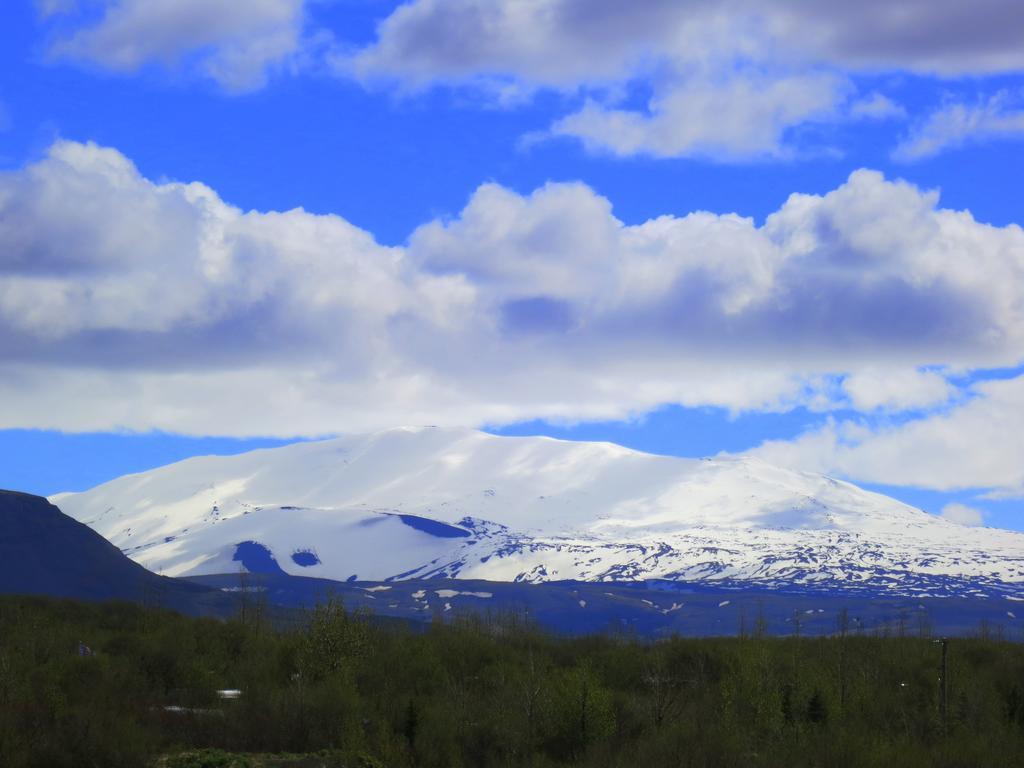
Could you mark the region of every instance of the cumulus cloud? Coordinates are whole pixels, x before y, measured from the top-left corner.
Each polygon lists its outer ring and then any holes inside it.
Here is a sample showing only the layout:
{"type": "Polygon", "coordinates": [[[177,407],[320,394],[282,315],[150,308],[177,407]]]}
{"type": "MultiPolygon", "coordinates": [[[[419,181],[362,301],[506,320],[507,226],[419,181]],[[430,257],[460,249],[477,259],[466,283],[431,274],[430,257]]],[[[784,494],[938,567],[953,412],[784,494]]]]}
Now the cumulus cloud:
{"type": "Polygon", "coordinates": [[[981,526],[984,522],[984,514],[981,510],[959,503],[952,502],[944,506],[940,512],[940,516],[952,522],[966,526],[981,526]]]}
{"type": "Polygon", "coordinates": [[[417,82],[439,80],[453,82],[490,77],[515,77],[537,84],[561,86],[621,79],[626,72],[652,68],[652,58],[702,62],[721,55],[787,62],[816,61],[850,69],[889,70],[948,75],[1005,73],[1024,69],[1024,55],[1018,43],[1024,33],[1024,21],[1015,0],[982,0],[968,7],[957,0],[912,0],[895,5],[887,0],[870,0],[854,5],[836,0],[730,0],[725,2],[652,0],[624,3],[613,0],[413,0],[400,6],[379,25],[376,42],[338,63],[365,77],[378,76],[417,82]]]}
{"type": "Polygon", "coordinates": [[[457,221],[432,223],[413,234],[409,251],[432,268],[461,269],[498,301],[545,296],[567,301],[576,326],[597,338],[626,333],[641,338],[671,339],[674,345],[716,356],[718,350],[763,361],[780,355],[822,370],[848,370],[860,360],[915,366],[956,362],[960,365],[1015,363],[1022,326],[1019,286],[1024,263],[1024,233],[1016,226],[997,228],[978,223],[966,213],[937,209],[937,195],[901,182],[887,182],[876,172],[856,171],[845,185],[824,196],[795,194],[758,229],[749,218],[698,212],[681,217],[667,216],[626,227],[612,217],[608,202],[583,185],[550,185],[525,198],[492,185],[479,189],[457,221]]]}
{"type": "Polygon", "coordinates": [[[1021,100],[1012,98],[1008,92],[1002,91],[976,104],[950,103],[929,115],[893,152],[894,159],[907,162],[932,156],[944,150],[988,139],[1024,138],[1024,109],[1013,107],[1021,100]]]}
{"type": "Polygon", "coordinates": [[[545,135],[577,137],[589,148],[621,155],[644,154],[659,157],[694,155],[730,159],[786,154],[785,131],[808,120],[831,119],[850,88],[844,75],[807,68],[792,72],[764,54],[771,45],[758,18],[734,14],[736,9],[712,2],[678,3],[655,0],[632,4],[548,0],[528,3],[419,0],[400,7],[380,25],[376,44],[336,60],[337,69],[366,81],[389,80],[415,89],[435,83],[470,84],[501,95],[514,83],[519,92],[540,88],[587,91],[590,97],[584,108],[557,121],[545,135]],[[620,104],[624,89],[632,80],[650,83],[652,94],[642,110],[620,104]]]}
{"type": "MultiPolygon", "coordinates": [[[[98,17],[88,14],[68,31],[61,32],[50,49],[55,56],[88,62],[113,71],[132,72],[151,62],[173,67],[187,65],[212,78],[230,91],[251,90],[264,84],[268,69],[296,54],[300,48],[305,0],[247,0],[243,4],[233,0],[98,0],[101,11],[98,17]]],[[[46,16],[73,13],[80,3],[63,0],[45,0],[40,7],[46,16]]]]}
{"type": "MultiPolygon", "coordinates": [[[[852,119],[890,119],[902,116],[902,108],[879,92],[858,96],[852,82],[856,75],[901,72],[944,77],[1016,73],[1024,69],[1024,24],[1016,0],[981,0],[968,6],[958,0],[869,0],[853,5],[832,0],[697,0],[683,3],[672,0],[415,0],[400,4],[379,23],[375,41],[361,47],[330,42],[344,37],[345,30],[303,29],[314,10],[310,0],[36,0],[54,35],[53,54],[128,73],[151,63],[198,71],[236,92],[260,87],[270,71],[326,56],[328,69],[367,84],[387,83],[411,91],[439,84],[480,89],[503,105],[520,103],[539,89],[554,89],[585,101],[535,136],[570,136],[596,151],[664,157],[693,156],[725,160],[795,155],[791,133],[807,124],[852,119]]],[[[955,133],[957,117],[936,117],[936,125],[925,124],[921,147],[935,146],[929,132],[955,133]]],[[[1014,121],[988,117],[990,129],[975,136],[1007,133],[1014,121]]]]}
{"type": "Polygon", "coordinates": [[[656,94],[645,112],[609,107],[591,101],[581,110],[558,120],[550,130],[550,135],[576,137],[593,150],[606,150],[618,155],[643,154],[658,157],[701,156],[728,159],[783,155],[790,151],[785,143],[785,133],[791,126],[814,120],[826,120],[835,116],[836,105],[846,88],[846,80],[834,75],[820,74],[780,77],[732,74],[717,82],[713,79],[689,80],[656,94]]]}
{"type": "Polygon", "coordinates": [[[654,45],[668,45],[679,32],[680,23],[691,15],[698,21],[716,15],[713,4],[704,0],[692,4],[693,13],[681,13],[676,2],[653,0],[626,5],[606,0],[595,2],[544,0],[522,3],[503,0],[417,0],[403,4],[380,23],[376,42],[361,50],[337,57],[335,64],[340,70],[361,78],[388,78],[418,87],[437,81],[455,83],[516,78],[533,85],[572,88],[581,82],[594,84],[620,80],[624,71],[641,64],[654,45]]]}
{"type": "Polygon", "coordinates": [[[993,489],[1002,497],[1024,497],[1024,442],[1020,438],[1024,425],[1024,375],[1011,379],[980,382],[972,387],[972,398],[957,407],[897,424],[872,427],[854,420],[830,422],[791,441],[769,441],[751,452],[774,463],[814,471],[839,474],[860,481],[933,488],[938,490],[993,489]]]}
{"type": "Polygon", "coordinates": [[[844,119],[890,119],[903,116],[903,109],[879,92],[856,98],[850,76],[894,71],[950,77],[1024,70],[1024,56],[1018,43],[1024,31],[1024,22],[1014,0],[984,0],[982,8],[949,0],[896,3],[878,0],[853,5],[827,0],[730,0],[726,2],[651,0],[629,3],[583,0],[414,0],[399,7],[380,24],[374,44],[334,58],[337,70],[367,82],[384,81],[415,89],[437,84],[477,86],[497,95],[543,88],[586,93],[586,106],[556,121],[547,135],[576,137],[591,149],[622,155],[643,154],[660,157],[695,156],[724,159],[792,154],[786,131],[808,123],[844,119]],[[642,83],[652,94],[639,105],[623,98],[633,83],[642,83]]]}
{"type": "Polygon", "coordinates": [[[889,371],[869,370],[855,372],[844,379],[842,386],[849,398],[854,409],[861,411],[872,411],[880,409],[896,411],[930,408],[941,405],[953,398],[957,390],[946,378],[937,372],[897,368],[889,371]]]}
{"type": "Polygon", "coordinates": [[[616,218],[609,201],[584,184],[548,184],[525,196],[494,184],[481,185],[458,215],[425,223],[400,247],[387,247],[340,217],[303,212],[241,212],[202,183],[151,182],[117,150],[64,141],[37,163],[0,175],[0,426],[83,430],[119,427],[222,434],[320,434],[412,422],[473,425],[536,418],[567,420],[624,418],[667,403],[746,410],[838,403],[893,410],[937,404],[950,393],[936,369],[1016,364],[1024,347],[1024,234],[1017,226],[992,227],[938,206],[938,195],[862,170],[826,196],[794,194],[761,226],[739,215],[692,212],[627,225],[616,218]],[[844,376],[845,397],[834,394],[836,377],[844,376]]]}

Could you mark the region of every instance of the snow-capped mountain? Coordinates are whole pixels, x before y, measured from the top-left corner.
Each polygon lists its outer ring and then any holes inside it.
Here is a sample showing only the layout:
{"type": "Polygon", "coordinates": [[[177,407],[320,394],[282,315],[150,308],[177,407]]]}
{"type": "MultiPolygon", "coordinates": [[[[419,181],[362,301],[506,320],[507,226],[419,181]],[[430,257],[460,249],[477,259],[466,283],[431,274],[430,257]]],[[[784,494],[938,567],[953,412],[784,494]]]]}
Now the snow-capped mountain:
{"type": "Polygon", "coordinates": [[[662,579],[904,589],[915,593],[972,592],[993,586],[1024,591],[1024,533],[960,526],[888,498],[824,476],[785,470],[751,458],[687,459],[649,455],[611,444],[494,436],[473,430],[406,428],[221,457],[199,457],[112,481],[86,492],[52,497],[64,512],[95,529],[140,564],[165,575],[178,576],[268,570],[340,580],[385,580],[436,576],[507,581],[662,579]]]}

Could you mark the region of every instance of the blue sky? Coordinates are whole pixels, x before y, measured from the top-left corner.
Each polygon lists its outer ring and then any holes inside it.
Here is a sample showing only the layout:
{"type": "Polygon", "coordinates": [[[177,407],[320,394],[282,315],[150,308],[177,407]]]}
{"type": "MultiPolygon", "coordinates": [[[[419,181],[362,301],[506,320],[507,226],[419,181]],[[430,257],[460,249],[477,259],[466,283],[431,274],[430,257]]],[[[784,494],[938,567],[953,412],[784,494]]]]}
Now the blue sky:
{"type": "Polygon", "coordinates": [[[939,513],[1024,530],[1024,242],[1017,188],[1024,169],[1024,22],[1015,2],[911,2],[897,15],[882,1],[861,3],[855,16],[842,3],[710,3],[463,0],[255,0],[244,8],[226,0],[28,0],[4,6],[0,44],[0,485],[44,493],[75,489],[180,458],[407,423],[460,424],[506,433],[606,440],[677,456],[751,451],[780,464],[842,476],[939,513]]]}

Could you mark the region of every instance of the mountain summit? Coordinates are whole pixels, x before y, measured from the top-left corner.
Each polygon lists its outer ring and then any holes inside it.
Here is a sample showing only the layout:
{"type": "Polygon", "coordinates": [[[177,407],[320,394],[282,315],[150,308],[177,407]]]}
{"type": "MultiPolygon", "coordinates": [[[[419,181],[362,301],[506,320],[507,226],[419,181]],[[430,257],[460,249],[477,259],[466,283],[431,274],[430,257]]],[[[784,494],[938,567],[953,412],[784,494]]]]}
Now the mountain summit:
{"type": "Polygon", "coordinates": [[[607,443],[570,442],[541,437],[500,437],[476,431],[427,427],[396,429],[222,457],[198,457],[112,481],[86,492],[52,497],[66,513],[95,529],[138,563],[166,575],[179,576],[252,571],[282,572],[340,580],[382,580],[438,576],[501,581],[598,581],[646,579],[903,590],[915,594],[970,593],[987,585],[1024,587],[1024,533],[958,526],[887,497],[828,477],[783,469],[749,458],[687,459],[646,454],[607,443]]]}

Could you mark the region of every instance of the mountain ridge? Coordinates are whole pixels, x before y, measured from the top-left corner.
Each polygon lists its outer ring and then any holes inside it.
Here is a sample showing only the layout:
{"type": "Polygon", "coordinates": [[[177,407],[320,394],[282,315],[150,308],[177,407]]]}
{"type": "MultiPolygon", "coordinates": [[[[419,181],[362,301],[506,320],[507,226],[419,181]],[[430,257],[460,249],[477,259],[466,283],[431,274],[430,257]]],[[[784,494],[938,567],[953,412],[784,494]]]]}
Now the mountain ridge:
{"type": "Polygon", "coordinates": [[[842,480],[777,467],[749,456],[688,459],[647,454],[610,443],[587,443],[528,437],[500,437],[472,430],[407,427],[221,457],[199,457],[113,480],[87,492],[52,496],[68,514],[91,526],[147,568],[176,576],[235,572],[253,558],[287,573],[320,578],[374,580],[437,577],[507,581],[663,579],[685,581],[745,580],[763,585],[820,583],[887,589],[902,587],[930,595],[945,578],[957,593],[987,586],[1024,584],[1024,533],[963,527],[842,480]]]}
{"type": "Polygon", "coordinates": [[[155,575],[123,555],[117,548],[89,527],[72,519],[44,498],[16,491],[0,490],[0,593],[58,597],[91,600],[117,599],[152,603],[199,615],[227,615],[233,608],[232,601],[216,590],[155,575]]]}

